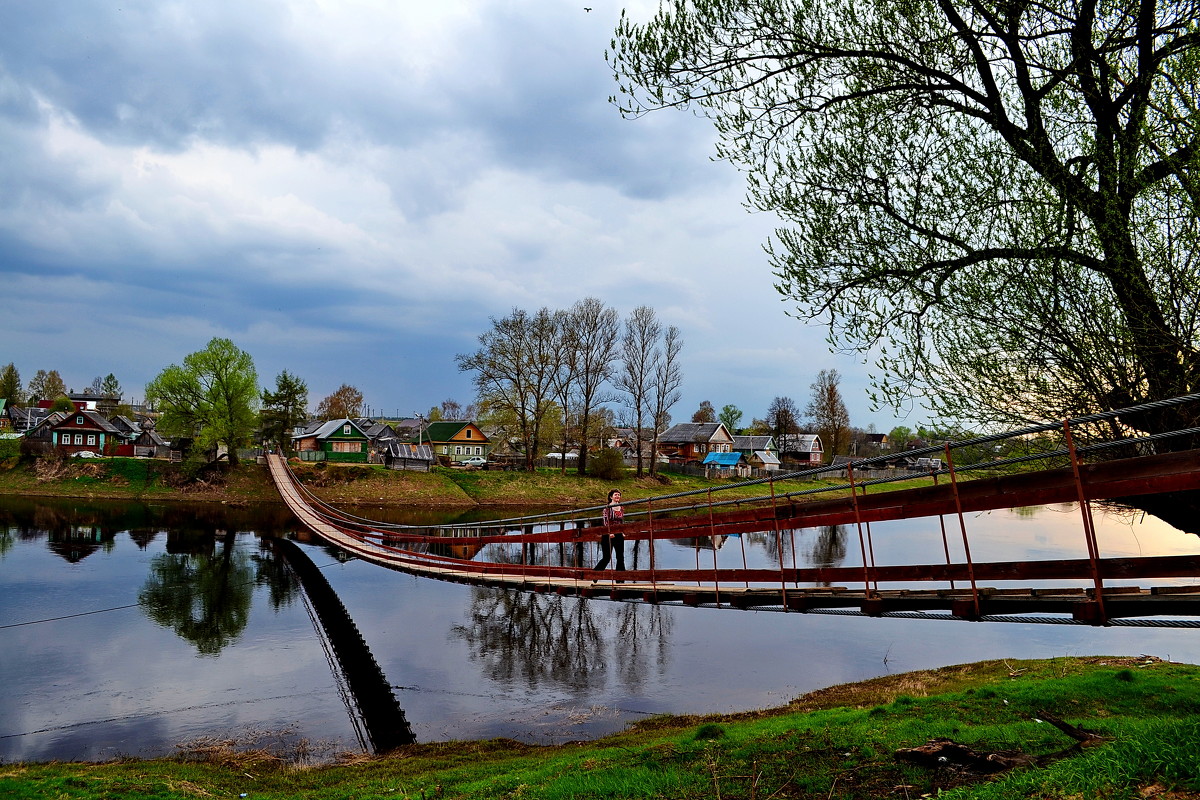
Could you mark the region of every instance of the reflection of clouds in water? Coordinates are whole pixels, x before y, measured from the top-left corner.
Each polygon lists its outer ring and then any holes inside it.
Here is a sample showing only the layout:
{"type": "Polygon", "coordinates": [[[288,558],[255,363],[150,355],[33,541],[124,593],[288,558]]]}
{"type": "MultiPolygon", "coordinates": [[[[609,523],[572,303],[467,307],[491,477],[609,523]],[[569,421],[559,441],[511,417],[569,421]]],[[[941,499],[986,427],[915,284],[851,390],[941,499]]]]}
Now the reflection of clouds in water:
{"type": "Polygon", "coordinates": [[[621,682],[627,689],[636,690],[652,676],[662,673],[666,668],[670,643],[671,617],[660,607],[648,604],[618,603],[473,587],[467,623],[454,626],[451,634],[467,643],[471,659],[479,664],[487,678],[504,685],[519,684],[533,689],[545,683],[578,692],[604,689],[612,678],[621,682]]]}

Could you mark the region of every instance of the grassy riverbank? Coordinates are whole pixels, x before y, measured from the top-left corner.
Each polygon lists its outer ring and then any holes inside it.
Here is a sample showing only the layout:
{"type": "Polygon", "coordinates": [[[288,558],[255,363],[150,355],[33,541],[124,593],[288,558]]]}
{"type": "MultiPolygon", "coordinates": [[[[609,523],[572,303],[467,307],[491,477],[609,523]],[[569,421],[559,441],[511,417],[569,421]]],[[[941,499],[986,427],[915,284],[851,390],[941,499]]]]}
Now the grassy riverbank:
{"type": "Polygon", "coordinates": [[[245,797],[257,800],[292,798],[526,798],[760,798],[917,798],[938,795],[943,798],[1158,798],[1176,800],[1200,798],[1200,667],[1140,658],[1065,658],[1039,661],[987,662],[898,675],[824,690],[800,698],[783,708],[723,717],[656,718],[595,742],[536,747],[505,740],[414,745],[379,758],[350,757],[335,765],[303,767],[275,752],[243,752],[213,744],[182,748],[178,757],[147,761],[130,760],[98,764],[17,764],[0,766],[0,796],[8,798],[160,798],[245,797]],[[947,768],[929,769],[899,761],[894,752],[941,736],[981,752],[1014,751],[1037,757],[1058,755],[1074,743],[1057,728],[1038,719],[1046,713],[1103,736],[1096,744],[1046,759],[1045,766],[1018,767],[989,777],[947,768]]]}
{"type": "MultiPolygon", "coordinates": [[[[602,504],[609,487],[621,488],[626,500],[729,485],[735,482],[669,475],[657,479],[628,477],[614,482],[545,468],[534,473],[438,468],[428,473],[389,470],[378,466],[354,465],[295,464],[297,475],[323,500],[335,504],[467,507],[471,506],[576,507],[602,504]]],[[[246,462],[231,470],[188,476],[182,466],[164,461],[128,458],[23,460],[11,469],[0,469],[0,495],[41,496],[165,501],[180,500],[232,503],[279,502],[265,466],[246,462]]],[[[770,495],[770,487],[761,485],[722,492],[722,498],[744,498],[770,495]]],[[[776,484],[776,493],[808,489],[829,483],[788,481],[776,484]]],[[[928,482],[920,478],[893,485],[897,488],[928,482]]]]}

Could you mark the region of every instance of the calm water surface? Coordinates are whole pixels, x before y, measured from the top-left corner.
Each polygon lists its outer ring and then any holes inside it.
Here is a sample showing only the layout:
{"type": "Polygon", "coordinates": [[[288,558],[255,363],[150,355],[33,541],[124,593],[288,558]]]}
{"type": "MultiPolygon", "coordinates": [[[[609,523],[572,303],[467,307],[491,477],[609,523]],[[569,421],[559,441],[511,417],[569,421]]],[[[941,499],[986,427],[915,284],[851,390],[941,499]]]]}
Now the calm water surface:
{"type": "MultiPolygon", "coordinates": [[[[321,633],[332,603],[301,582],[271,538],[290,537],[332,589],[333,605],[354,622],[376,679],[394,699],[392,714],[420,741],[506,736],[536,744],[601,736],[651,714],[727,712],[779,705],[812,689],[892,673],[992,658],[1144,654],[1200,663],[1200,633],[1195,630],[897,620],[654,606],[507,592],[422,579],[340,557],[336,551],[304,540],[286,510],[172,505],[160,507],[0,499],[0,761],[100,759],[171,754],[180,746],[217,740],[270,747],[316,760],[373,746],[356,711],[355,684],[344,664],[349,648],[321,633]]],[[[1077,508],[1066,506],[976,515],[967,520],[974,558],[1072,558],[1084,555],[1077,508]]],[[[1106,556],[1196,553],[1198,540],[1150,517],[1114,514],[1098,518],[1101,553],[1106,556]]],[[[766,533],[687,545],[659,545],[655,556],[660,566],[768,564],[778,557],[780,542],[766,533]]],[[[936,521],[905,521],[874,528],[874,550],[879,564],[937,560],[942,544],[936,521]]],[[[787,563],[860,565],[857,531],[818,529],[784,535],[783,548],[787,563]]],[[[555,550],[539,554],[539,560],[594,559],[590,548],[583,553],[555,550]]],[[[515,552],[493,547],[477,557],[510,560],[515,552]]],[[[646,565],[647,551],[630,546],[626,561],[646,565]]],[[[395,521],[448,521],[415,512],[395,521]]]]}

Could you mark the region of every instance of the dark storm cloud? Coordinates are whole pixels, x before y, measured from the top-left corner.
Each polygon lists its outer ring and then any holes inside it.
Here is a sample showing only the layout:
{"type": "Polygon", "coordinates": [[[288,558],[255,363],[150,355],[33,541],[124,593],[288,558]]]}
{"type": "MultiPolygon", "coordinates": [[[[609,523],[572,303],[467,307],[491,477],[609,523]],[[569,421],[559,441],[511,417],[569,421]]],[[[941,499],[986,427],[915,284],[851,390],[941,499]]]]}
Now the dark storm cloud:
{"type": "MultiPolygon", "coordinates": [[[[677,169],[671,181],[654,180],[659,171],[645,168],[688,158],[680,134],[699,144],[705,127],[663,117],[659,124],[631,125],[606,102],[615,87],[602,56],[608,28],[562,5],[530,18],[513,10],[482,8],[483,19],[447,46],[428,70],[416,70],[399,53],[359,50],[336,39],[298,35],[287,4],[124,4],[119,11],[106,4],[48,4],[9,4],[0,20],[0,50],[12,90],[4,112],[27,122],[35,121],[34,95],[71,114],[91,134],[108,143],[179,150],[198,138],[233,147],[277,142],[303,150],[318,148],[345,126],[389,147],[403,148],[432,136],[467,133],[487,149],[479,157],[584,181],[613,185],[641,198],[681,191],[680,179],[694,171],[677,169]],[[581,35],[595,40],[595,49],[582,59],[578,51],[581,35]]],[[[385,22],[408,35],[404,16],[385,22]]]]}
{"type": "Polygon", "coordinates": [[[256,4],[126,4],[118,9],[109,4],[77,3],[7,3],[0,28],[0,45],[11,78],[73,115],[91,133],[111,143],[147,144],[167,150],[183,147],[193,135],[231,144],[280,139],[301,148],[318,145],[328,129],[329,119],[325,109],[311,102],[309,91],[323,82],[311,54],[296,50],[280,33],[288,29],[285,7],[256,4]]]}

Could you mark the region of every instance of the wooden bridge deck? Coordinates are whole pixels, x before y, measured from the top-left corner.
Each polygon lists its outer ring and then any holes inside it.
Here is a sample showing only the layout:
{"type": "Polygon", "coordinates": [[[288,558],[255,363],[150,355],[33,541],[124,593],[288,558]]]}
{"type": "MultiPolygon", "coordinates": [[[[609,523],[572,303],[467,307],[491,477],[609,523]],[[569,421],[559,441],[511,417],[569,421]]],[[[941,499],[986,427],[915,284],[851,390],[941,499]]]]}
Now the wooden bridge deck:
{"type": "MultiPolygon", "coordinates": [[[[985,619],[1007,615],[1061,614],[1073,621],[1100,624],[1128,617],[1200,616],[1200,555],[909,565],[759,569],[658,569],[600,573],[584,568],[483,562],[405,549],[420,541],[478,548],[493,542],[546,543],[578,542],[588,531],[573,524],[539,532],[519,527],[517,533],[460,536],[448,539],[394,530],[376,530],[348,524],[310,505],[281,456],[268,456],[270,472],[282,498],[301,523],[320,538],[370,563],[427,577],[470,584],[592,598],[801,612],[848,611],[877,616],[901,612],[942,611],[961,619],[985,619]],[[1094,581],[1094,587],[994,588],[980,582],[1041,582],[1058,580],[1094,581]],[[1136,580],[1153,578],[1183,579],[1178,586],[1103,586],[1103,580],[1136,580]],[[922,587],[928,583],[969,584],[969,588],[922,587]],[[879,584],[907,584],[914,588],[879,588],[879,584]]],[[[1077,500],[1081,492],[1088,501],[1200,488],[1200,451],[1190,451],[1083,466],[1079,482],[1070,469],[1050,470],[925,487],[807,502],[791,501],[724,511],[707,510],[683,516],[641,515],[619,527],[627,540],[695,538],[767,530],[782,530],[936,516],[1077,500]]]]}

